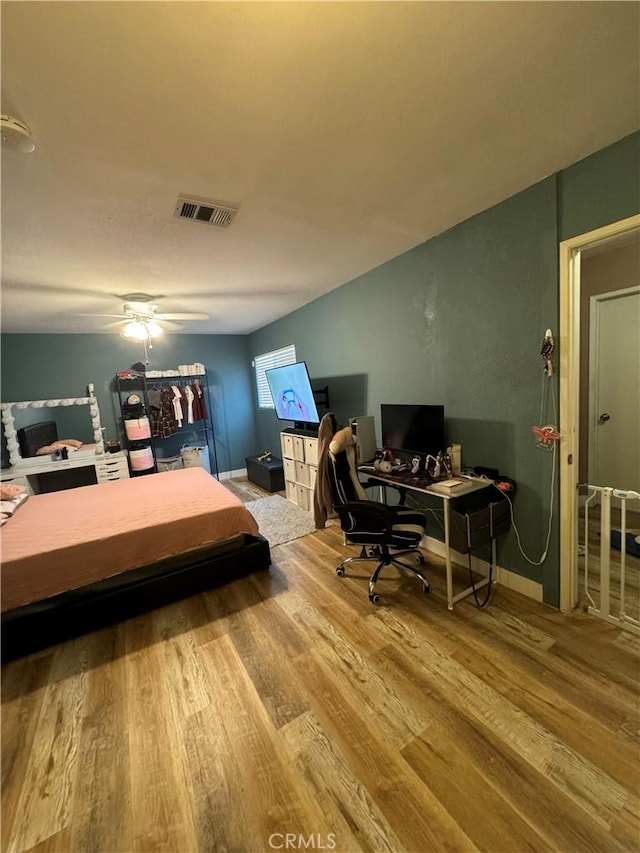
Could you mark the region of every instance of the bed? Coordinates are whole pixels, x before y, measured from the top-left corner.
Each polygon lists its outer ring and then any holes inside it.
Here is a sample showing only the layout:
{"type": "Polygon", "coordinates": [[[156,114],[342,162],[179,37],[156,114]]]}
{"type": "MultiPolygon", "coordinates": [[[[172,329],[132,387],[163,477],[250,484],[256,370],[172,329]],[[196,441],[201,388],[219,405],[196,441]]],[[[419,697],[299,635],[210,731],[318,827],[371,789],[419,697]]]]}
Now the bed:
{"type": "Polygon", "coordinates": [[[10,660],[268,567],[270,563],[269,544],[259,533],[256,521],[239,500],[203,468],[189,468],[29,497],[0,530],[2,550],[2,661],[10,660]]]}

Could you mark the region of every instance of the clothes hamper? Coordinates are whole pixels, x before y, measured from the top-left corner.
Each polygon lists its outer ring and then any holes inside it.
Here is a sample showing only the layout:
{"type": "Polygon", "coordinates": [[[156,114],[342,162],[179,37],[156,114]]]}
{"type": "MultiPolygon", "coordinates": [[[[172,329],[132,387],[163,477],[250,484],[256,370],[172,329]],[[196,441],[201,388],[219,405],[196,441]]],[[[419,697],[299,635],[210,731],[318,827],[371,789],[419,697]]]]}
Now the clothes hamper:
{"type": "Polygon", "coordinates": [[[197,467],[202,467],[210,473],[211,471],[208,448],[201,446],[199,447],[186,445],[181,448],[180,454],[184,468],[197,467]]]}
{"type": "Polygon", "coordinates": [[[184,468],[181,456],[173,456],[171,457],[157,458],[156,461],[158,472],[163,472],[176,470],[184,468]]]}

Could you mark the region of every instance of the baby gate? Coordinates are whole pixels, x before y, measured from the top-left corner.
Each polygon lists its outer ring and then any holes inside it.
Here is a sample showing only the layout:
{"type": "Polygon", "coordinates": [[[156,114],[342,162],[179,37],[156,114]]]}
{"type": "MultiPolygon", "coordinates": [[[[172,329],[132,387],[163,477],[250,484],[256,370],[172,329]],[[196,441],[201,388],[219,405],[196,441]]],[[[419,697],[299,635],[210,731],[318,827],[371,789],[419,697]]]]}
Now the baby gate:
{"type": "Polygon", "coordinates": [[[630,546],[633,550],[640,547],[636,543],[635,536],[627,532],[627,501],[640,501],[640,493],[634,491],[587,485],[588,496],[584,504],[584,584],[588,612],[636,634],[640,635],[640,620],[638,616],[639,603],[637,585],[639,568],[634,568],[635,603],[633,602],[627,586],[627,554],[630,546]],[[599,552],[600,572],[599,582],[600,586],[599,607],[591,594],[589,571],[589,510],[598,495],[600,506],[600,547],[599,552]],[[620,552],[619,575],[619,603],[612,602],[612,591],[611,554],[612,544],[620,552]],[[620,502],[620,528],[613,531],[613,538],[611,524],[612,498],[620,502]],[[633,607],[636,615],[631,615],[628,610],[633,607]]]}

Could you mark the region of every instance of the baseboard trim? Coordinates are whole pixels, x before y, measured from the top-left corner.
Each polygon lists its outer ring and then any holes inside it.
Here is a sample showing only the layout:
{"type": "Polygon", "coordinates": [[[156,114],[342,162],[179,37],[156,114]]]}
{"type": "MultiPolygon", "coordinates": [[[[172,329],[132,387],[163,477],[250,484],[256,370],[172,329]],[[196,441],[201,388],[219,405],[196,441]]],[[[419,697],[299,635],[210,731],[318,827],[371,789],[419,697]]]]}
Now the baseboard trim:
{"type": "MultiPolygon", "coordinates": [[[[503,586],[540,603],[543,603],[543,585],[500,566],[495,568],[495,583],[503,586]]],[[[445,559],[445,545],[441,540],[431,537],[424,537],[422,544],[427,550],[445,559]]],[[[472,570],[487,577],[489,569],[489,563],[472,555],[472,570]]],[[[451,561],[457,565],[468,567],[468,557],[451,548],[451,561]]]]}
{"type": "Polygon", "coordinates": [[[218,472],[218,479],[221,480],[236,478],[242,478],[247,479],[247,472],[246,468],[242,469],[237,469],[229,471],[223,472],[218,472]]]}

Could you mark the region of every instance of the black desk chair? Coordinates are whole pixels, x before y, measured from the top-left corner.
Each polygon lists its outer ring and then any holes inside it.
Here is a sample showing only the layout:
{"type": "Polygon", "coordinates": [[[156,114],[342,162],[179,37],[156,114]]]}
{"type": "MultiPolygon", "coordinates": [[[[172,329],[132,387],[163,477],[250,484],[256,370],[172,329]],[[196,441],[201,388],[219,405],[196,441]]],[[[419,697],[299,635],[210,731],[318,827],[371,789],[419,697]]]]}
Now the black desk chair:
{"type": "MultiPolygon", "coordinates": [[[[377,565],[369,581],[369,599],[376,604],[380,599],[376,591],[376,583],[383,568],[392,564],[412,573],[422,582],[424,593],[431,592],[431,585],[416,567],[399,558],[411,556],[418,566],[426,562],[418,547],[426,530],[426,514],[403,506],[393,506],[370,500],[357,475],[354,447],[349,447],[334,453],[330,446],[327,455],[328,477],[333,499],[333,509],[337,514],[347,543],[360,546],[360,555],[344,559],[335,572],[340,577],[345,575],[347,565],[360,561],[375,561],[377,565]]],[[[369,482],[366,487],[379,486],[379,483],[369,482]]]]}

